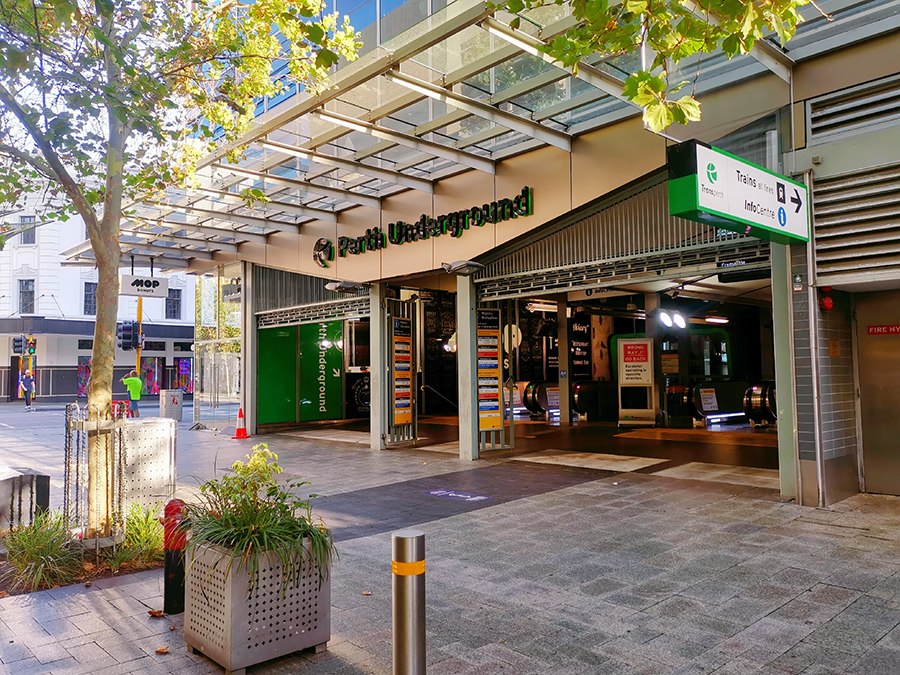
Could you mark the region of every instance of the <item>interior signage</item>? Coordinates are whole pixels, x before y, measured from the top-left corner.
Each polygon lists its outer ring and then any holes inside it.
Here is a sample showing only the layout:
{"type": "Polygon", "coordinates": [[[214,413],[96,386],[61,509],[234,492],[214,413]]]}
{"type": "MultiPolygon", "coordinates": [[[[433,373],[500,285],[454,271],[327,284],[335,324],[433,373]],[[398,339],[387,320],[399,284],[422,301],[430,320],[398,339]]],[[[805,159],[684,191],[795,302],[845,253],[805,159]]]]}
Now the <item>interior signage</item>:
{"type": "Polygon", "coordinates": [[[379,225],[368,229],[359,237],[338,237],[336,247],[330,239],[320,238],[314,246],[313,259],[320,267],[327,268],[335,256],[359,255],[366,252],[381,250],[391,245],[395,246],[449,235],[455,238],[461,237],[464,232],[474,227],[482,227],[487,223],[497,223],[533,214],[533,198],[532,189],[526,186],[512,199],[507,198],[432,218],[423,213],[415,224],[398,221],[388,224],[384,232],[379,225]]]}
{"type": "Polygon", "coordinates": [[[781,244],[805,242],[809,240],[809,194],[805,185],[713,147],[706,146],[694,140],[667,147],[670,215],[676,216],[781,244]]]}
{"type": "Polygon", "coordinates": [[[871,325],[867,327],[867,335],[900,335],[900,325],[871,325]]]}
{"type": "Polygon", "coordinates": [[[150,297],[168,297],[168,279],[148,276],[139,276],[122,274],[120,277],[120,295],[127,296],[150,297]]]}
{"type": "Polygon", "coordinates": [[[481,431],[501,429],[503,425],[500,407],[501,369],[499,360],[500,338],[500,314],[498,309],[477,309],[476,316],[477,363],[479,427],[481,431]]]}

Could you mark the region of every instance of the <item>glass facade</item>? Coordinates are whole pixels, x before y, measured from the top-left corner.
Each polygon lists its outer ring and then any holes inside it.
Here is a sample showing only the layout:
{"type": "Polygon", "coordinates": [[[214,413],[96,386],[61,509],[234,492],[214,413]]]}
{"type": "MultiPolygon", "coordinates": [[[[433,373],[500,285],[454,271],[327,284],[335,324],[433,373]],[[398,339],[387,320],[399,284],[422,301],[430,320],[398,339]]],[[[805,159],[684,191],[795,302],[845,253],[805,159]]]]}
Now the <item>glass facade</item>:
{"type": "Polygon", "coordinates": [[[217,269],[198,278],[196,286],[195,362],[194,373],[194,420],[211,429],[221,429],[236,425],[238,413],[241,403],[241,330],[242,318],[240,293],[233,290],[241,285],[241,263],[234,263],[217,269]]]}

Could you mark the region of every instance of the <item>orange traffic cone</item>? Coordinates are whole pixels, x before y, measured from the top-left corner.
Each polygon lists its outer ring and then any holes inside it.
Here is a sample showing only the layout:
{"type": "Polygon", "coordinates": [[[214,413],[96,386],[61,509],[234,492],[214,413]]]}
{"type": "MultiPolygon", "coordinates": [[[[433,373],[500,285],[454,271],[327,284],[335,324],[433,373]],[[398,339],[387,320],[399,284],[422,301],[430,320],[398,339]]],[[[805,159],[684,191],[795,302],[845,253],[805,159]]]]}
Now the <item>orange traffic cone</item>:
{"type": "Polygon", "coordinates": [[[239,412],[236,431],[236,435],[231,438],[233,439],[249,439],[249,436],[246,429],[243,411],[242,408],[239,408],[239,412]]]}

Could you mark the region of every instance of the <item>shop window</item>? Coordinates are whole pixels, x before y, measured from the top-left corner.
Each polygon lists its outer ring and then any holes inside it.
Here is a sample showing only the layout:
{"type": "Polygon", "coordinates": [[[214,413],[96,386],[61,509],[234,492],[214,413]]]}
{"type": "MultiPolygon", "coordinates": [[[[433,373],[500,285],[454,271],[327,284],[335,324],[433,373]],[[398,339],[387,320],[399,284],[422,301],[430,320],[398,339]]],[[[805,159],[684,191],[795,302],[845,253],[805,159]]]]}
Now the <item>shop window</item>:
{"type": "Polygon", "coordinates": [[[146,351],[166,351],[166,345],[164,341],[147,341],[145,340],[143,349],[146,351]]]}
{"type": "Polygon", "coordinates": [[[189,352],[193,351],[193,342],[175,342],[173,348],[174,352],[189,352]]]}
{"type": "Polygon", "coordinates": [[[92,350],[93,346],[93,339],[78,339],[78,350],[92,350]]]}
{"type": "Polygon", "coordinates": [[[84,309],[83,314],[87,316],[95,316],[97,307],[96,300],[96,292],[98,284],[94,282],[85,282],[84,287],[84,296],[83,305],[84,309]]]}

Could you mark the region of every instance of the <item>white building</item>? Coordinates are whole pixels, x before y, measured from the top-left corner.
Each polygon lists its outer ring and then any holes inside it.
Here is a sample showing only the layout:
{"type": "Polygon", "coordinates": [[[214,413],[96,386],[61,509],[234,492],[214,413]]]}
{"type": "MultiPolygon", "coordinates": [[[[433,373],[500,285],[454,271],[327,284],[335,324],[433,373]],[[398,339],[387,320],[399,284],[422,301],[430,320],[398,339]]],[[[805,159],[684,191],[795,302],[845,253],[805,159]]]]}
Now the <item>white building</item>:
{"type": "MultiPolygon", "coordinates": [[[[41,224],[37,218],[25,211],[6,217],[6,223],[22,233],[8,237],[0,256],[0,396],[9,400],[16,396],[16,366],[25,366],[13,352],[13,337],[32,334],[36,340],[35,368],[38,399],[68,401],[84,395],[93,340],[97,276],[96,268],[63,266],[61,252],[84,241],[86,234],[82,219],[41,224]]],[[[155,394],[161,388],[181,387],[189,394],[192,390],[192,350],[194,327],[195,279],[182,273],[168,274],[169,298],[143,298],[143,328],[145,347],[140,356],[146,394],[155,394]]],[[[136,351],[116,351],[116,380],[136,365],[136,351]]],[[[120,296],[118,316],[120,321],[137,319],[137,298],[120,296]]],[[[149,269],[136,267],[135,274],[149,274],[149,269]]],[[[123,272],[127,272],[127,256],[123,255],[123,272]]]]}

